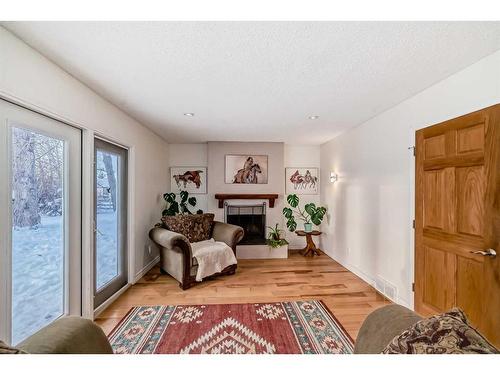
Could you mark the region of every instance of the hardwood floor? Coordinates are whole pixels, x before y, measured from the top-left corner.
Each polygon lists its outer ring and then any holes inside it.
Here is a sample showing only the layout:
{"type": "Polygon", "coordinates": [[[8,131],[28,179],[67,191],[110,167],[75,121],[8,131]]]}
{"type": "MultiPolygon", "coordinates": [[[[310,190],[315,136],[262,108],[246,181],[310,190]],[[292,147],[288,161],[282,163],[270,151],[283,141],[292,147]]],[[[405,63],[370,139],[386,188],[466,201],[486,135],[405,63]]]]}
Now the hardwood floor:
{"type": "Polygon", "coordinates": [[[355,339],[359,329],[366,316],[375,309],[390,303],[372,287],[326,255],[312,258],[306,258],[293,251],[288,259],[260,260],[239,260],[237,275],[221,277],[204,282],[183,292],[178,286],[178,282],[169,276],[160,274],[159,268],[155,267],[137,283],[132,286],[109,307],[95,319],[107,334],[122,319],[131,307],[141,305],[161,305],[272,302],[315,299],[321,299],[339,320],[351,336],[355,339]]]}

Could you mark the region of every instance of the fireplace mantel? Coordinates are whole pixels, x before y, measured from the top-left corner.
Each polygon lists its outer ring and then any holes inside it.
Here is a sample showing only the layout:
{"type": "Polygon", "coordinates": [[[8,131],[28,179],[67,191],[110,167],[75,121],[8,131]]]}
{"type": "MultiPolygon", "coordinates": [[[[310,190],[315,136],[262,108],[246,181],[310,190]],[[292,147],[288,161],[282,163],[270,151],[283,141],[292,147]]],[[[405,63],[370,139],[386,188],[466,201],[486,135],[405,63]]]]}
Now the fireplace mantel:
{"type": "Polygon", "coordinates": [[[224,208],[224,200],[253,200],[264,199],[269,201],[269,207],[272,208],[274,207],[275,200],[278,199],[278,194],[215,194],[215,199],[218,199],[218,208],[224,208]]]}

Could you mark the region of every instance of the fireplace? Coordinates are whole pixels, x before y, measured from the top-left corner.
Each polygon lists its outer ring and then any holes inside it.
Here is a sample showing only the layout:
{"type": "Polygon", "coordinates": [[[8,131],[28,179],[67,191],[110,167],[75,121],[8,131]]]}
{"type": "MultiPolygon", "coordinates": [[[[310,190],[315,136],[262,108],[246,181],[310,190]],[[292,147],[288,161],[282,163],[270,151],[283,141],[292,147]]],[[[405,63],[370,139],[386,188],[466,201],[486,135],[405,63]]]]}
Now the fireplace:
{"type": "Polygon", "coordinates": [[[265,231],[266,227],[266,205],[265,203],[257,205],[230,205],[226,203],[225,206],[225,220],[227,223],[237,225],[243,228],[245,233],[244,237],[239,244],[242,245],[261,245],[266,243],[265,231]]]}

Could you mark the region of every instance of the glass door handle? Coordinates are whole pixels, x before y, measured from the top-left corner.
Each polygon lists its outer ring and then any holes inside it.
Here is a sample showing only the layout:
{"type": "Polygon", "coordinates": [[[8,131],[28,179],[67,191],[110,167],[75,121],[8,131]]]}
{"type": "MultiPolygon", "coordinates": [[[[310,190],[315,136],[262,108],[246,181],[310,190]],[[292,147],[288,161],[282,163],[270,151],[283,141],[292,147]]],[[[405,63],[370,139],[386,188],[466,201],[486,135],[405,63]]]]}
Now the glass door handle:
{"type": "Polygon", "coordinates": [[[489,249],[476,251],[472,251],[469,253],[481,255],[483,256],[496,257],[497,254],[495,250],[491,248],[489,249]]]}

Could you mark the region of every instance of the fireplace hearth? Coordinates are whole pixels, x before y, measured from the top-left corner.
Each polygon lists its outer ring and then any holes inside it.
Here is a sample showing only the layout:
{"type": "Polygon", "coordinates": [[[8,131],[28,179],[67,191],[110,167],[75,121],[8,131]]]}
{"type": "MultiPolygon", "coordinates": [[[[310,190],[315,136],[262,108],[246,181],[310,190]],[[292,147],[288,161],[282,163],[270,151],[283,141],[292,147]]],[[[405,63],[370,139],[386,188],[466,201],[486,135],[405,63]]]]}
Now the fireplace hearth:
{"type": "Polygon", "coordinates": [[[230,224],[238,225],[244,229],[245,234],[239,245],[261,245],[266,243],[265,231],[266,227],[266,203],[256,205],[233,205],[225,204],[225,221],[230,224]]]}

